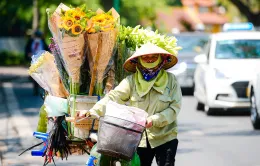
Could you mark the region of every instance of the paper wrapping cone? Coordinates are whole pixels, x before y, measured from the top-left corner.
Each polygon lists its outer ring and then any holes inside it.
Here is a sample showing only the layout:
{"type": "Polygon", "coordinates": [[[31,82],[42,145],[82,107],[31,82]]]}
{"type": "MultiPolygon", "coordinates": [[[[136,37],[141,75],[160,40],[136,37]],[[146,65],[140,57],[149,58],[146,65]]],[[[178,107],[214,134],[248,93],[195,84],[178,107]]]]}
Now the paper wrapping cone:
{"type": "Polygon", "coordinates": [[[99,83],[103,81],[103,75],[106,68],[112,55],[116,42],[117,35],[118,31],[119,30],[115,29],[110,31],[105,32],[101,32],[92,34],[85,34],[85,39],[89,48],[89,52],[90,52],[87,56],[89,63],[91,74],[93,71],[94,62],[95,63],[97,63],[97,79],[99,83]],[[95,62],[96,60],[97,54],[100,54],[97,62],[95,62]]]}
{"type": "Polygon", "coordinates": [[[34,80],[43,88],[47,91],[53,96],[60,97],[66,97],[69,95],[65,89],[65,88],[61,81],[58,70],[54,62],[54,58],[53,55],[47,52],[45,52],[43,63],[36,69],[36,72],[33,72],[31,75],[34,80]]]}
{"type": "Polygon", "coordinates": [[[62,57],[63,60],[65,64],[64,65],[73,83],[79,83],[80,81],[80,68],[83,63],[84,58],[84,54],[85,42],[83,34],[80,34],[80,35],[76,37],[72,37],[67,34],[63,34],[60,32],[58,37],[57,43],[59,46],[62,57]]]}
{"type": "Polygon", "coordinates": [[[59,26],[61,22],[61,13],[62,9],[64,11],[71,9],[70,8],[62,3],[61,2],[54,12],[48,19],[48,25],[54,39],[57,39],[59,35],[59,26]]]}

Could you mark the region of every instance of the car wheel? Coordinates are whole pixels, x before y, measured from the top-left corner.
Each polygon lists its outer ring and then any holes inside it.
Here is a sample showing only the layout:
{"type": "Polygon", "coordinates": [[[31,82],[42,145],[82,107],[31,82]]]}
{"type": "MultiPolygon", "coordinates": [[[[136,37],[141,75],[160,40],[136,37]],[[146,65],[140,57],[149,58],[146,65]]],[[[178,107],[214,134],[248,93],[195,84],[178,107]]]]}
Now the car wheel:
{"type": "Polygon", "coordinates": [[[200,111],[204,111],[204,104],[200,102],[198,102],[197,105],[196,110],[200,111]]]}
{"type": "Polygon", "coordinates": [[[209,107],[210,106],[205,105],[204,108],[204,112],[205,110],[206,115],[214,115],[216,112],[214,109],[209,107]]]}
{"type": "Polygon", "coordinates": [[[250,114],[252,124],[255,130],[256,129],[260,129],[260,118],[257,110],[256,101],[255,95],[253,91],[252,92],[250,99],[251,105],[251,110],[250,108],[251,116],[250,114]]]}

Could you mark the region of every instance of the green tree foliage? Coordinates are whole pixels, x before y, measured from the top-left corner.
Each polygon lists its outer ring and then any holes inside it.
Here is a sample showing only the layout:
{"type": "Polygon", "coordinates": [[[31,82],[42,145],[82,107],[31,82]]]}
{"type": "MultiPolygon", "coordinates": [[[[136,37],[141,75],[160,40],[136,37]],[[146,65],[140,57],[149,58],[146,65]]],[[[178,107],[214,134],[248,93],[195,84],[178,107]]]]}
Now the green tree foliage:
{"type": "MultiPolygon", "coordinates": [[[[33,1],[31,0],[4,0],[0,1],[0,19],[3,26],[1,26],[0,32],[0,36],[24,36],[27,30],[32,28],[32,23],[33,13],[32,9],[33,5],[33,1]]],[[[87,7],[90,8],[96,9],[100,7],[99,2],[99,0],[72,0],[74,1],[68,0],[38,0],[39,16],[39,27],[46,33],[48,32],[46,8],[50,7],[53,8],[57,7],[61,2],[69,6],[69,5],[76,6],[82,4],[87,4],[87,7]]]]}
{"type": "Polygon", "coordinates": [[[156,7],[159,7],[163,5],[163,1],[155,0],[144,1],[142,0],[121,0],[120,5],[120,9],[121,23],[124,25],[135,26],[139,24],[143,20],[149,20],[153,23],[156,17],[156,7]]]}
{"type": "Polygon", "coordinates": [[[219,4],[223,5],[227,10],[228,13],[234,13],[229,10],[230,9],[233,7],[235,7],[241,14],[243,16],[247,19],[247,21],[251,22],[256,26],[260,26],[260,0],[224,0],[218,0],[219,2],[219,4]]]}
{"type": "Polygon", "coordinates": [[[166,4],[170,6],[182,6],[181,0],[165,0],[166,4]]]}

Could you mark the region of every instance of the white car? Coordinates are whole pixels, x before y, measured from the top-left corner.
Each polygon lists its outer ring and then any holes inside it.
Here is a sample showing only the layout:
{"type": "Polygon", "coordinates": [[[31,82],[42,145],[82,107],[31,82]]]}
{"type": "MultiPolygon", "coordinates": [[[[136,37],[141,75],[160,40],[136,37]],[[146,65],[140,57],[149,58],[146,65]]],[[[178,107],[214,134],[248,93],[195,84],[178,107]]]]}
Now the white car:
{"type": "Polygon", "coordinates": [[[198,64],[195,71],[194,78],[195,88],[194,95],[198,101],[197,109],[204,109],[208,115],[213,114],[218,107],[225,110],[229,108],[250,108],[250,101],[246,94],[249,81],[260,71],[260,32],[250,31],[241,31],[239,32],[223,32],[212,35],[206,47],[206,54],[196,55],[195,60],[198,64]]]}
{"type": "Polygon", "coordinates": [[[251,121],[255,129],[260,129],[260,73],[259,73],[249,82],[248,91],[248,97],[250,97],[251,107],[251,121]]]}

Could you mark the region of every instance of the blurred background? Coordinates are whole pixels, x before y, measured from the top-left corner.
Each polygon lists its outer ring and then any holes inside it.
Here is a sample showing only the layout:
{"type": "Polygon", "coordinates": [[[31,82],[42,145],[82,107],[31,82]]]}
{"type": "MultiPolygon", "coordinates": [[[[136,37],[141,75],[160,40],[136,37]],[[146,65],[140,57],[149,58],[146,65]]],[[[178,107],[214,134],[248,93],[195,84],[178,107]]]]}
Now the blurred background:
{"type": "MultiPolygon", "coordinates": [[[[56,8],[61,2],[67,5],[77,6],[86,3],[88,8],[95,9],[100,8],[106,11],[113,7],[119,12],[121,24],[133,27],[139,25],[152,30],[158,29],[160,33],[170,36],[175,36],[178,40],[178,45],[183,48],[178,54],[179,63],[168,71],[175,74],[182,88],[184,96],[182,110],[179,115],[179,145],[176,160],[176,166],[198,165],[203,166],[260,166],[259,156],[260,152],[260,118],[259,114],[260,106],[260,75],[258,74],[260,62],[260,0],[120,0],[0,0],[0,7],[0,127],[0,165],[43,165],[42,158],[30,156],[30,152],[19,157],[19,153],[36,142],[32,134],[36,128],[38,120],[39,109],[42,105],[41,90],[29,77],[27,73],[30,62],[32,39],[42,40],[42,48],[48,49],[51,35],[48,26],[46,8],[56,8]],[[228,64],[222,69],[218,69],[216,65],[228,64]],[[220,91],[211,91],[220,85],[220,91]],[[248,77],[238,78],[243,73],[248,77]],[[225,52],[229,52],[229,55],[225,57],[225,52]],[[242,60],[236,63],[234,59],[242,60]],[[245,55],[241,57],[241,50],[245,55]],[[229,70],[232,74],[226,75],[229,70]]],[[[57,160],[57,165],[83,165],[87,160],[87,156],[70,156],[67,161],[57,160]]]]}

